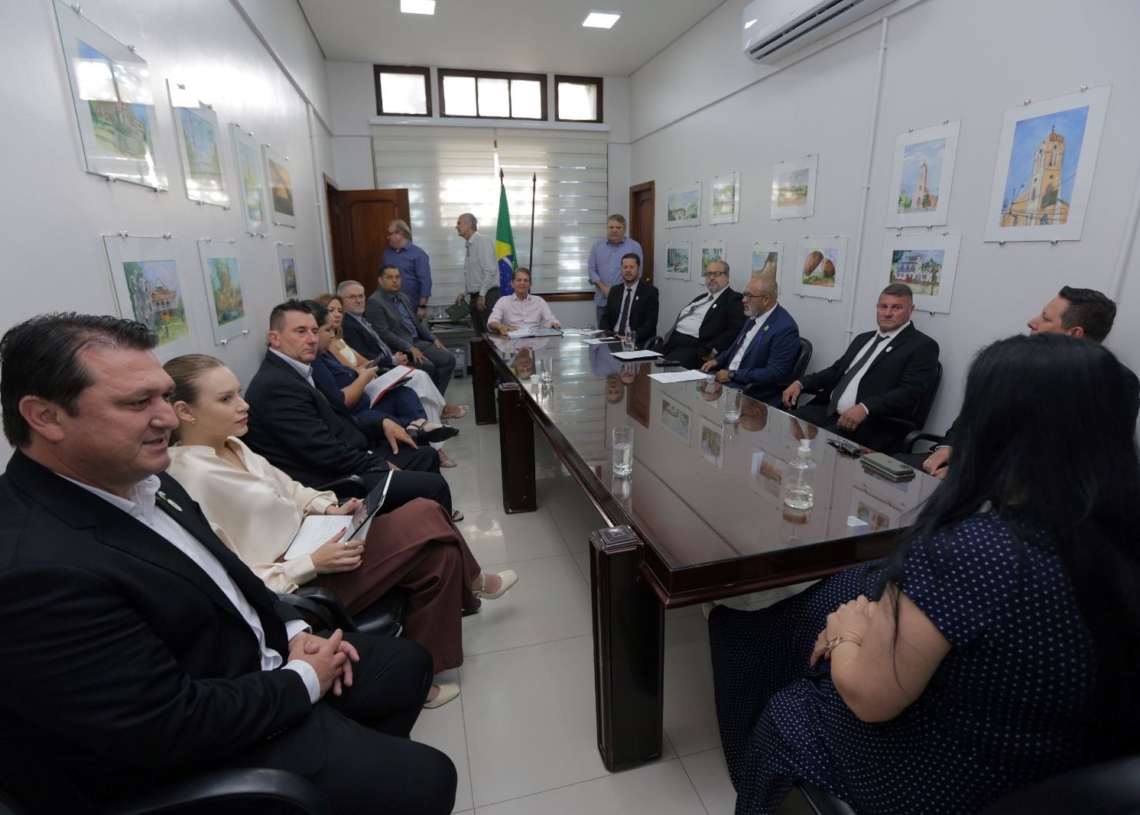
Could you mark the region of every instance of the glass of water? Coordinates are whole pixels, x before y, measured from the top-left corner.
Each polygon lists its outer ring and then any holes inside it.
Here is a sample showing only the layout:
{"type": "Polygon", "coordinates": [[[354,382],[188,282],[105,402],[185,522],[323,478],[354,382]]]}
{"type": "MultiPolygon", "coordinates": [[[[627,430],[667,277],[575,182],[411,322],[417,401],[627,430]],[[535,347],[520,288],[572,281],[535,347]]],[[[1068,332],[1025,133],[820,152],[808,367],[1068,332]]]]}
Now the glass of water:
{"type": "Polygon", "coordinates": [[[723,411],[724,419],[728,422],[736,422],[740,419],[742,411],[742,401],[743,395],[742,391],[736,388],[728,387],[723,388],[723,411]]]}
{"type": "Polygon", "coordinates": [[[613,452],[612,467],[614,476],[623,478],[631,475],[633,464],[633,436],[634,430],[632,426],[624,425],[612,428],[613,452]]]}
{"type": "Polygon", "coordinates": [[[554,371],[555,361],[553,357],[545,356],[540,358],[539,362],[540,378],[542,382],[549,383],[553,381],[554,377],[554,371]]]}
{"type": "Polygon", "coordinates": [[[625,352],[633,352],[635,349],[635,340],[631,339],[624,339],[621,341],[622,351],[625,352]]]}

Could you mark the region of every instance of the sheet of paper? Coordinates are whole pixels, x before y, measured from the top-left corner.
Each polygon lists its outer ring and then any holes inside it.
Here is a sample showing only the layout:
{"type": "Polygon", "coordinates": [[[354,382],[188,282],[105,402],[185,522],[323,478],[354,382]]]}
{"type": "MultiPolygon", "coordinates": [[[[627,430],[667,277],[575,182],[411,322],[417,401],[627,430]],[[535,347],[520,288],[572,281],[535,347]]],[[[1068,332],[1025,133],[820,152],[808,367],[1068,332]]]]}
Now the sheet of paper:
{"type": "Polygon", "coordinates": [[[709,374],[696,370],[684,370],[686,371],[652,374],[651,373],[650,378],[663,383],[675,383],[680,382],[705,380],[709,374]]]}
{"type": "Polygon", "coordinates": [[[583,336],[592,337],[602,333],[601,330],[595,329],[571,328],[565,328],[561,330],[564,335],[573,336],[583,336]]]}
{"type": "Polygon", "coordinates": [[[659,352],[644,350],[627,352],[612,352],[613,358],[629,361],[629,360],[650,359],[662,356],[659,352]]]}
{"type": "Polygon", "coordinates": [[[592,339],[588,338],[581,341],[584,343],[590,345],[594,345],[601,344],[606,341],[602,339],[592,339]]]}
{"type": "Polygon", "coordinates": [[[400,382],[412,376],[414,369],[407,366],[397,365],[365,386],[364,392],[370,400],[370,404],[375,405],[376,401],[389,390],[400,382]]]}

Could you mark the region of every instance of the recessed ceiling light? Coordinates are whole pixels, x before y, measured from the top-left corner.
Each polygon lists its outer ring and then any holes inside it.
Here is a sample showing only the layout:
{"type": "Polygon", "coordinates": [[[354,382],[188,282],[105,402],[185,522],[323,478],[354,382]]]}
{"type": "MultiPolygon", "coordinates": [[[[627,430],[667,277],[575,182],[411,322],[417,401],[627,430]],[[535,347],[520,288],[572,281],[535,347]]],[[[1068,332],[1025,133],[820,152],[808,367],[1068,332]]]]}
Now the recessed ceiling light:
{"type": "Polygon", "coordinates": [[[429,15],[434,15],[436,0],[400,0],[400,9],[402,13],[429,15]]]}
{"type": "Polygon", "coordinates": [[[621,16],[620,12],[592,10],[581,24],[585,27],[589,27],[609,29],[619,20],[621,16]]]}

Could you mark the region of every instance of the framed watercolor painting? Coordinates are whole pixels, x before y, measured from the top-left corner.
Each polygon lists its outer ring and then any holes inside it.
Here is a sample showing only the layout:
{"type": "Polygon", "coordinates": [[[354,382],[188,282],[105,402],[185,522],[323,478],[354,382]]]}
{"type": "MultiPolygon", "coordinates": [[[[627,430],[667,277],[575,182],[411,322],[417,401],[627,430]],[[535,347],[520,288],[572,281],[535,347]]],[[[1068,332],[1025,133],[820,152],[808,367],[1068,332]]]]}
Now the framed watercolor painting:
{"type": "Polygon", "coordinates": [[[703,285],[707,272],[707,267],[709,263],[715,260],[725,260],[726,256],[726,248],[725,241],[702,241],[700,245],[700,259],[701,281],[703,285]]]}
{"type": "Polygon", "coordinates": [[[288,158],[272,149],[269,145],[263,145],[265,165],[265,175],[269,195],[268,199],[271,209],[271,217],[274,225],[296,228],[296,211],[292,181],[288,158]]]}
{"type": "Polygon", "coordinates": [[[709,224],[735,223],[739,220],[740,198],[740,172],[735,172],[727,175],[714,177],[711,186],[709,224]]]}
{"type": "Polygon", "coordinates": [[[294,245],[290,243],[277,243],[277,250],[278,265],[280,271],[285,299],[299,298],[299,292],[296,269],[294,245]]]}
{"type": "Polygon", "coordinates": [[[917,233],[897,236],[887,236],[884,242],[883,266],[883,286],[899,283],[909,286],[914,296],[914,307],[920,311],[950,313],[950,308],[961,240],[961,235],[933,235],[917,233]]]}
{"type": "Polygon", "coordinates": [[[211,105],[199,99],[195,93],[184,84],[168,80],[168,85],[187,197],[194,201],[228,208],[230,200],[223,173],[219,135],[218,120],[211,105]]]}
{"type": "Polygon", "coordinates": [[[148,238],[115,235],[103,237],[119,317],[143,323],[158,336],[158,345],[154,353],[163,362],[177,356],[195,351],[196,347],[184,296],[184,287],[178,270],[179,242],[171,238],[148,238]]]}
{"type": "Polygon", "coordinates": [[[80,14],[80,7],[55,0],[54,7],[82,143],[87,171],[111,180],[122,181],[162,190],[167,188],[168,180],[160,153],[157,149],[156,113],[147,62],[80,14]]]}
{"type": "Polygon", "coordinates": [[[691,242],[676,242],[666,244],[667,258],[665,270],[665,278],[687,281],[691,280],[691,242]]]}
{"type": "Polygon", "coordinates": [[[211,325],[215,344],[221,345],[238,336],[248,332],[248,316],[237,249],[234,241],[220,241],[200,240],[198,246],[203,280],[205,285],[211,325]]]}
{"type": "Polygon", "coordinates": [[[773,166],[771,204],[771,218],[778,220],[788,218],[807,217],[814,214],[814,209],[817,181],[818,155],[810,155],[803,158],[783,161],[773,166]]]}
{"type": "Polygon", "coordinates": [[[1073,94],[1011,108],[1005,112],[984,236],[986,242],[1080,240],[1112,85],[1104,85],[1073,94]]]}
{"type": "Polygon", "coordinates": [[[942,125],[909,132],[898,136],[896,140],[886,224],[891,227],[946,225],[947,221],[960,126],[960,121],[953,121],[942,125]]]}
{"type": "Polygon", "coordinates": [[[667,207],[666,228],[686,226],[695,226],[701,224],[701,204],[702,186],[700,181],[686,186],[669,189],[667,195],[667,207]]]}
{"type": "Polygon", "coordinates": [[[777,242],[753,244],[751,251],[751,277],[765,276],[775,278],[779,283],[785,244],[777,242]]]}
{"type": "Polygon", "coordinates": [[[235,163],[238,179],[238,186],[247,233],[253,235],[267,235],[268,214],[265,199],[262,163],[259,158],[258,147],[252,132],[243,130],[239,124],[233,123],[230,127],[235,157],[235,163]]]}
{"type": "Polygon", "coordinates": [[[794,284],[793,289],[796,294],[833,300],[842,300],[848,239],[844,237],[821,238],[805,237],[799,242],[799,254],[794,271],[794,284]]]}

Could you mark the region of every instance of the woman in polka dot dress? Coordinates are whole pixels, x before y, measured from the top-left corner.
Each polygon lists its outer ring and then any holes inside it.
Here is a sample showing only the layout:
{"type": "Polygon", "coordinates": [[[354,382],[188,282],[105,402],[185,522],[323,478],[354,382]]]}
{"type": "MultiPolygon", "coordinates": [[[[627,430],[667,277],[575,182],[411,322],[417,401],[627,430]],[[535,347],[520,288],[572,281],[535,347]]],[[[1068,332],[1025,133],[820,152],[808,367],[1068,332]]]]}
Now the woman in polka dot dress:
{"type": "Polygon", "coordinates": [[[718,717],[726,759],[738,795],[736,815],[774,812],[796,780],[807,780],[848,802],[860,813],[972,813],[1020,786],[1095,760],[1140,750],[1140,606],[1134,595],[1140,585],[1140,468],[1118,362],[1099,344],[1055,334],[1000,340],[980,353],[970,371],[953,466],[943,485],[931,497],[892,558],[840,573],[770,608],[748,613],[717,606],[709,620],[718,717]]]}

